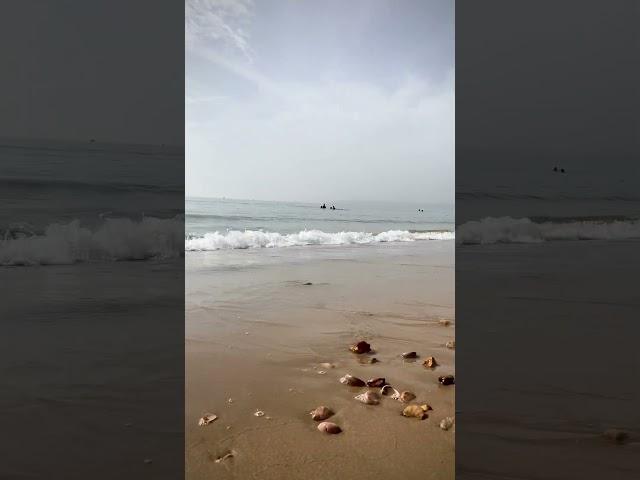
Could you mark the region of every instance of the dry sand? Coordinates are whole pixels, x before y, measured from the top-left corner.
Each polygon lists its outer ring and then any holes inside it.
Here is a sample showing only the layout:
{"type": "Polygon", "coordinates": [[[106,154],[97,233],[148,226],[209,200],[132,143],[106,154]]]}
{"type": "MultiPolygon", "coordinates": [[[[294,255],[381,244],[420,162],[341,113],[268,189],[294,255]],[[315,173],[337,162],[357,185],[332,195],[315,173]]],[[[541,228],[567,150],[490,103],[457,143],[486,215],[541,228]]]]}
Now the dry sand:
{"type": "Polygon", "coordinates": [[[188,479],[349,479],[354,478],[453,479],[454,473],[455,426],[449,431],[440,430],[438,422],[445,417],[454,417],[455,386],[440,386],[436,377],[454,372],[455,351],[444,346],[455,335],[453,241],[435,241],[365,247],[307,247],[256,251],[191,253],[187,254],[186,329],[186,470],[188,479]],[[340,385],[339,378],[347,373],[365,379],[384,376],[396,389],[414,391],[417,403],[427,403],[434,408],[426,420],[401,417],[403,404],[386,396],[378,406],[362,405],[352,397],[366,389],[340,385]],[[341,435],[321,434],[308,412],[323,404],[337,413],[330,419],[343,428],[341,435]],[[380,363],[367,365],[347,348],[361,338],[370,342],[380,363]],[[198,427],[198,419],[207,411],[220,417],[208,426],[198,427]],[[422,366],[421,362],[432,354],[441,365],[432,371],[422,366]],[[401,358],[401,352],[416,351],[421,357],[413,362],[401,358]],[[234,457],[215,462],[230,451],[234,457]],[[262,417],[253,416],[256,409],[266,413],[262,417]],[[439,322],[443,319],[452,321],[448,327],[439,322]],[[326,362],[334,364],[335,368],[319,366],[326,362]]]}

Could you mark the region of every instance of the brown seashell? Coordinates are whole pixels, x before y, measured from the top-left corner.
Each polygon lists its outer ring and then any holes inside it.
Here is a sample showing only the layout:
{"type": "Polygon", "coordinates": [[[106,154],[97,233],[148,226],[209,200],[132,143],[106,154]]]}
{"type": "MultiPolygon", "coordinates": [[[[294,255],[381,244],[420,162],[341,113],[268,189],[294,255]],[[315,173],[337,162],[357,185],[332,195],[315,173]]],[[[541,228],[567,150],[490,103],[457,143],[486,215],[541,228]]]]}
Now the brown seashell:
{"type": "Polygon", "coordinates": [[[416,398],[415,394],[409,391],[403,391],[399,396],[399,400],[404,403],[410,402],[416,398]]]}
{"type": "Polygon", "coordinates": [[[413,351],[412,352],[408,352],[402,353],[402,357],[406,359],[413,359],[418,357],[417,353],[413,351]]]}
{"type": "Polygon", "coordinates": [[[208,425],[214,421],[218,418],[215,414],[206,413],[203,417],[199,419],[198,424],[200,426],[204,426],[208,425]]]}
{"type": "Polygon", "coordinates": [[[427,405],[414,405],[416,404],[407,406],[403,411],[402,415],[406,417],[412,417],[421,419],[421,420],[428,417],[427,411],[431,408],[427,405]]]}
{"type": "Polygon", "coordinates": [[[449,326],[451,324],[451,320],[447,319],[441,319],[437,322],[441,325],[444,326],[449,326]]]}
{"type": "Polygon", "coordinates": [[[424,366],[428,368],[434,368],[439,365],[438,364],[436,360],[433,356],[429,356],[423,363],[423,367],[424,366]]]}
{"type": "Polygon", "coordinates": [[[327,407],[325,406],[319,406],[314,410],[309,413],[314,421],[321,421],[325,420],[330,417],[335,413],[327,407]]]}
{"type": "Polygon", "coordinates": [[[360,379],[349,374],[347,374],[341,378],[339,379],[340,383],[350,386],[358,387],[362,387],[366,385],[364,381],[360,379]]]}
{"type": "Polygon", "coordinates": [[[446,376],[442,376],[438,377],[438,381],[443,385],[451,385],[455,384],[455,380],[453,375],[444,375],[446,376]]]}
{"type": "Polygon", "coordinates": [[[357,400],[368,405],[378,405],[380,402],[380,395],[373,391],[368,391],[354,397],[357,400]]]}
{"type": "Polygon", "coordinates": [[[445,346],[450,349],[455,349],[455,341],[450,341],[446,342],[445,346]]]}
{"type": "Polygon", "coordinates": [[[353,353],[360,354],[368,353],[371,352],[371,348],[370,344],[365,341],[359,341],[359,342],[351,346],[350,349],[353,353]]]}
{"type": "Polygon", "coordinates": [[[341,428],[337,425],[331,422],[321,422],[317,427],[319,431],[329,434],[337,434],[341,432],[341,428]]]}
{"type": "Polygon", "coordinates": [[[387,384],[385,378],[375,378],[368,380],[366,383],[367,386],[373,388],[378,388],[382,387],[387,384]]]}

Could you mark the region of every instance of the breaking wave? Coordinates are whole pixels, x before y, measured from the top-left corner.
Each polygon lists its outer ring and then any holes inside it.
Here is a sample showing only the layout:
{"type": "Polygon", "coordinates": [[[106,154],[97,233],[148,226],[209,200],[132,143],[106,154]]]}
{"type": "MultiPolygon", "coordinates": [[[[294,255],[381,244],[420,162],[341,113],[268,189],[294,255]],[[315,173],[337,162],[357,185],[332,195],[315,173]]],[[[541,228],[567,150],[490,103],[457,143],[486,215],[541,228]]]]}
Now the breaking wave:
{"type": "Polygon", "coordinates": [[[617,217],[605,218],[565,218],[561,220],[548,218],[537,222],[529,218],[520,218],[502,217],[498,218],[488,217],[478,221],[469,221],[457,227],[456,232],[456,243],[461,244],[529,243],[570,240],[619,240],[640,238],[640,219],[625,219],[617,217]]]}
{"type": "Polygon", "coordinates": [[[106,218],[94,229],[82,225],[79,219],[65,224],[51,224],[41,232],[36,233],[24,227],[6,229],[0,242],[0,265],[6,266],[19,265],[60,265],[87,262],[104,262],[175,258],[184,255],[184,218],[179,216],[169,219],[146,217],[138,221],[125,218],[106,218]]]}
{"type": "Polygon", "coordinates": [[[185,241],[185,251],[207,251],[231,249],[269,248],[314,245],[331,245],[370,244],[388,242],[409,242],[421,240],[437,240],[451,239],[455,238],[454,232],[442,231],[413,232],[402,230],[391,230],[376,234],[364,232],[347,232],[329,233],[318,230],[304,230],[297,233],[287,234],[251,230],[237,231],[232,230],[224,233],[217,232],[209,233],[199,236],[188,236],[185,241]]]}

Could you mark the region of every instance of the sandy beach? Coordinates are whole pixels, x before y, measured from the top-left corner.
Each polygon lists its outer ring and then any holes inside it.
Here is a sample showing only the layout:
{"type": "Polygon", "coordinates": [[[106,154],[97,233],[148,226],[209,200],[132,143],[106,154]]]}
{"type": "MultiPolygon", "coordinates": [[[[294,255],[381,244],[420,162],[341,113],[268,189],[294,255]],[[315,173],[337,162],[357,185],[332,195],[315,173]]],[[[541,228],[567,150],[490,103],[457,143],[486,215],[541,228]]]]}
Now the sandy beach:
{"type": "Polygon", "coordinates": [[[455,337],[454,282],[454,241],[447,240],[361,246],[325,246],[186,253],[186,389],[185,393],[186,473],[188,479],[360,478],[449,479],[454,477],[455,426],[446,432],[438,426],[443,417],[454,417],[455,386],[441,386],[437,376],[455,373],[455,352],[444,345],[455,337]],[[415,403],[431,405],[428,419],[405,418],[401,414],[405,404],[385,396],[379,405],[364,405],[353,398],[368,389],[342,385],[338,379],[348,373],[365,380],[383,376],[395,389],[415,392],[415,403]],[[338,436],[321,433],[308,413],[322,404],[336,412],[331,419],[344,430],[338,436]],[[380,363],[370,364],[349,350],[349,346],[362,338],[371,344],[380,363]],[[198,426],[198,419],[207,412],[219,417],[208,426],[198,426]],[[433,370],[423,367],[422,361],[433,354],[441,366],[433,370]],[[406,361],[400,354],[415,350],[421,358],[406,361]],[[216,461],[230,452],[232,456],[216,461]],[[320,366],[330,362],[334,367],[320,366]]]}

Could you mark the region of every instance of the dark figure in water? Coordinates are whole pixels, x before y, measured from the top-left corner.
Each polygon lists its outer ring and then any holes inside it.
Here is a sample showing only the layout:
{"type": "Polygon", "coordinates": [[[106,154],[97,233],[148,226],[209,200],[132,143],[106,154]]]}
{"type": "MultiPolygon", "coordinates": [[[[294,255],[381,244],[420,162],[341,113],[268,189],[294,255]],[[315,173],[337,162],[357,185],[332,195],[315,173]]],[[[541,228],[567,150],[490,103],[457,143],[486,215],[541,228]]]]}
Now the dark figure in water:
{"type": "Polygon", "coordinates": [[[553,169],[554,172],[557,172],[558,171],[558,167],[556,165],[553,169]]]}
{"type": "Polygon", "coordinates": [[[561,173],[565,173],[565,169],[563,168],[559,171],[561,171],[561,173]]]}
{"type": "Polygon", "coordinates": [[[319,208],[323,209],[326,209],[326,204],[324,204],[319,208]]]}
{"type": "Polygon", "coordinates": [[[329,209],[336,210],[335,206],[333,206],[329,209]]]}

